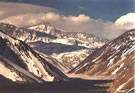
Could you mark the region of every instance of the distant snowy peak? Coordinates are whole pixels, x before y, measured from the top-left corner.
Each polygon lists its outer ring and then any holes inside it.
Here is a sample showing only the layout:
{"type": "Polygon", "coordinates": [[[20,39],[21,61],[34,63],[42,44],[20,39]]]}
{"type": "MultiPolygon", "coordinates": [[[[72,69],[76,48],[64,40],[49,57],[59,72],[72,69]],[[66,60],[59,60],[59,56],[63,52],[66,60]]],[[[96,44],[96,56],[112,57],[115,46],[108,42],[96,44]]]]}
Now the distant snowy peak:
{"type": "Polygon", "coordinates": [[[33,26],[28,28],[29,29],[42,32],[46,31],[46,33],[50,33],[50,31],[51,31],[55,28],[52,26],[51,25],[49,22],[44,22],[46,23],[42,23],[38,25],[33,26]]]}
{"type": "MultiPolygon", "coordinates": [[[[0,59],[4,61],[0,61],[2,63],[0,64],[5,64],[0,66],[4,66],[5,65],[5,70],[6,68],[9,73],[10,74],[14,73],[13,74],[10,79],[13,81],[20,81],[24,82],[23,78],[24,80],[25,78],[23,77],[28,77],[29,79],[26,78],[26,82],[29,82],[30,78],[31,78],[40,83],[44,81],[55,81],[68,80],[68,78],[59,70],[51,64],[48,62],[36,52],[32,49],[26,44],[22,41],[15,39],[1,32],[0,33],[0,57],[1,57],[0,59]],[[16,78],[20,77],[20,79],[19,80],[16,78]],[[13,70],[10,70],[11,69],[13,70]]],[[[3,75],[5,75],[4,72],[3,75]]],[[[7,78],[9,78],[8,75],[7,78]]]]}
{"type": "Polygon", "coordinates": [[[70,42],[77,42],[75,43],[81,46],[84,46],[89,48],[100,47],[107,42],[109,41],[106,39],[97,37],[92,34],[81,32],[73,32],[75,31],[71,32],[66,32],[57,28],[56,28],[49,23],[47,22],[45,23],[44,23],[34,26],[28,28],[28,29],[42,32],[48,34],[49,34],[56,37],[57,39],[54,41],[52,42],[58,42],[56,43],[60,42],[64,44],[66,43],[69,44],[73,44],[70,42]]]}
{"type": "MultiPolygon", "coordinates": [[[[96,37],[95,35],[87,33],[79,32],[66,32],[57,28],[54,27],[48,23],[43,23],[38,25],[30,27],[28,29],[36,31],[39,31],[45,34],[48,34],[56,38],[52,39],[48,38],[49,39],[38,38],[39,43],[30,43],[29,45],[32,47],[36,47],[37,50],[42,52],[45,53],[52,55],[52,57],[56,58],[56,59],[64,64],[64,65],[70,67],[68,68],[72,68],[76,66],[82,61],[90,54],[94,51],[93,50],[100,47],[109,41],[109,40],[102,38],[96,37]],[[44,51],[46,49],[49,51],[44,51]],[[39,48],[36,46],[40,46],[39,48]],[[45,43],[45,44],[43,43],[44,41],[45,43]]],[[[39,35],[35,35],[36,37],[39,35]]],[[[27,40],[29,43],[28,39],[27,40]]]]}
{"type": "Polygon", "coordinates": [[[97,37],[92,34],[80,32],[64,32],[64,31],[57,28],[56,28],[49,23],[47,22],[45,23],[44,23],[34,26],[26,28],[28,29],[24,28],[18,28],[12,25],[3,23],[0,23],[0,30],[1,30],[7,34],[11,36],[15,37],[20,40],[26,41],[27,42],[40,41],[49,42],[47,43],[51,42],[60,43],[58,42],[65,44],[71,44],[69,45],[78,44],[79,46],[83,46],[89,48],[101,47],[103,45],[107,42],[109,41],[109,40],[102,38],[97,37]]]}
{"type": "Polygon", "coordinates": [[[0,30],[9,35],[25,42],[26,43],[31,47],[39,52],[43,53],[52,57],[53,57],[62,63],[62,64],[65,63],[64,65],[68,65],[69,67],[67,68],[71,68],[75,66],[83,60],[90,54],[94,51],[92,50],[99,48],[109,41],[109,40],[102,38],[96,37],[95,35],[87,33],[79,32],[66,32],[55,27],[50,24],[51,23],[45,22],[47,23],[42,23],[37,25],[26,28],[18,28],[9,24],[0,23],[0,30]],[[82,59],[78,60],[78,59],[80,55],[82,59]],[[70,57],[70,60],[65,60],[70,57]],[[74,55],[76,55],[76,57],[71,57],[74,55]],[[72,56],[69,55],[72,54],[72,56]]]}

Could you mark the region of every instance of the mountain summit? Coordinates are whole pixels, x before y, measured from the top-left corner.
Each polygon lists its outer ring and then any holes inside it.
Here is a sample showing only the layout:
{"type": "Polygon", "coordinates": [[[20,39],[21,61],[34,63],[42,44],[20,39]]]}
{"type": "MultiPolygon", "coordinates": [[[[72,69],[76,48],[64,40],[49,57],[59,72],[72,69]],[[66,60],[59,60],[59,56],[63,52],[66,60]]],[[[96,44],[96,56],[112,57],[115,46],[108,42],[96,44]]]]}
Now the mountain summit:
{"type": "Polygon", "coordinates": [[[97,37],[92,34],[85,33],[79,32],[65,32],[51,25],[51,24],[47,22],[45,23],[44,23],[33,26],[26,28],[17,28],[14,26],[9,24],[1,23],[0,25],[0,29],[10,36],[15,37],[20,40],[24,41],[26,43],[31,47],[41,53],[47,55],[51,56],[51,58],[55,58],[56,59],[68,69],[66,70],[61,70],[66,72],[68,71],[77,65],[83,60],[90,54],[92,53],[94,49],[98,48],[105,44],[109,40],[97,37]]]}

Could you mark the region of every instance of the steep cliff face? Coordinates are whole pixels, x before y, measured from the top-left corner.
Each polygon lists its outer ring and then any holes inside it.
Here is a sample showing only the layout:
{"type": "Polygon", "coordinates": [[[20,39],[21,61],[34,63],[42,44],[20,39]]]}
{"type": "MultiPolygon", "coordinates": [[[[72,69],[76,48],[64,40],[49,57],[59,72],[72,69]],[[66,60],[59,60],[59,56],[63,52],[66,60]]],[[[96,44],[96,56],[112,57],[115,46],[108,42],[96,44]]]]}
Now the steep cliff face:
{"type": "Polygon", "coordinates": [[[18,82],[16,81],[27,82],[36,82],[41,83],[45,81],[55,81],[68,80],[68,78],[59,70],[47,61],[36,52],[32,49],[26,44],[24,42],[11,37],[5,34],[1,31],[0,32],[0,66],[4,69],[0,71],[0,75],[1,74],[7,78],[11,79],[13,81],[18,82]],[[7,72],[4,72],[5,71],[7,72]]]}
{"type": "Polygon", "coordinates": [[[83,74],[93,76],[111,76],[116,79],[115,80],[111,86],[110,91],[111,89],[112,93],[118,93],[121,91],[126,91],[132,88],[133,87],[133,83],[134,75],[133,73],[135,69],[134,67],[135,59],[135,29],[128,31],[119,37],[112,41],[108,43],[93,53],[81,63],[75,68],[70,71],[69,73],[83,74]],[[130,72],[132,73],[129,73],[130,72]]]}
{"type": "Polygon", "coordinates": [[[51,56],[51,58],[54,58],[58,60],[61,64],[65,65],[67,69],[66,71],[68,71],[77,65],[86,58],[87,58],[87,56],[91,54],[95,48],[98,48],[105,44],[105,43],[109,41],[106,39],[100,38],[93,35],[92,34],[75,32],[65,32],[59,29],[54,27],[50,24],[49,23],[45,23],[30,27],[26,29],[22,28],[16,28],[15,26],[7,24],[1,23],[0,25],[0,29],[4,31],[6,33],[12,36],[29,44],[29,46],[43,54],[51,56]],[[77,57],[72,57],[75,55],[77,57]],[[70,55],[71,53],[72,55],[72,56],[70,55]],[[81,57],[81,59],[78,58],[81,57]],[[68,59],[70,60],[67,60],[68,59]]]}

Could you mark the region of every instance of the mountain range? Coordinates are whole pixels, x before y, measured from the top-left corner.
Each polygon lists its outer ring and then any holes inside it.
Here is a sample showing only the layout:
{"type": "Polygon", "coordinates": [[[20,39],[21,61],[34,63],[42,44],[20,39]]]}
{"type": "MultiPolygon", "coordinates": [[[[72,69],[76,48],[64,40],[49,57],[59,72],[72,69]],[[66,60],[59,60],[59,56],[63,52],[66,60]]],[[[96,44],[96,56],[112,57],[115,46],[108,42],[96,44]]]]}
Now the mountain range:
{"type": "Polygon", "coordinates": [[[64,31],[57,28],[56,28],[49,23],[47,22],[34,26],[25,28],[18,28],[13,25],[9,24],[1,23],[0,25],[0,29],[10,36],[15,37],[20,40],[24,41],[26,43],[31,47],[41,53],[48,56],[48,55],[53,58],[57,60],[65,66],[66,66],[67,70],[68,71],[76,66],[82,61],[96,49],[100,47],[109,41],[109,40],[102,38],[97,37],[92,34],[85,33],[81,32],[77,33],[78,32],[64,32],[64,31]]]}
{"type": "Polygon", "coordinates": [[[0,76],[0,80],[7,82],[14,82],[25,83],[29,82],[36,83],[43,83],[49,81],[68,81],[69,77],[64,74],[68,72],[70,74],[88,75],[86,76],[92,77],[101,76],[106,77],[110,77],[109,79],[114,80],[109,85],[108,91],[111,93],[131,93],[134,89],[134,80],[135,78],[134,73],[135,67],[134,69],[135,55],[135,29],[130,30],[126,32],[112,41],[110,41],[104,38],[97,37],[92,34],[80,32],[66,32],[62,30],[51,25],[51,24],[48,22],[25,28],[18,28],[15,26],[10,24],[0,23],[0,76]]]}

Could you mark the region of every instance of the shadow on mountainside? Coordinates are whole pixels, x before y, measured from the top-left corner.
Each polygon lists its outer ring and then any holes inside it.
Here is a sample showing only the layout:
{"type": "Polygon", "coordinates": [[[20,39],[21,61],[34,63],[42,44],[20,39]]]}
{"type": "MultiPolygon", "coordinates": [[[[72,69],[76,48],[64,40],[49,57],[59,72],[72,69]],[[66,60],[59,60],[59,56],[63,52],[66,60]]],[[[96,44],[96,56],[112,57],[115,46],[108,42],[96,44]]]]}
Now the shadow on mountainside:
{"type": "Polygon", "coordinates": [[[7,78],[2,75],[0,75],[0,85],[9,84],[13,84],[13,82],[7,78]]]}
{"type": "Polygon", "coordinates": [[[82,49],[88,49],[86,47],[75,45],[68,45],[57,43],[45,43],[41,41],[37,41],[37,42],[28,43],[32,48],[36,50],[45,54],[50,55],[54,53],[58,53],[56,54],[67,52],[76,51],[82,49]]]}
{"type": "MultiPolygon", "coordinates": [[[[0,36],[0,56],[1,56],[7,59],[20,66],[21,67],[25,68],[26,70],[27,68],[26,64],[23,64],[25,63],[21,61],[23,60],[20,60],[18,56],[15,52],[15,51],[12,50],[8,44],[10,42],[5,39],[2,39],[0,36]]],[[[2,57],[1,59],[0,57],[0,61],[3,61],[2,57]]],[[[5,63],[5,65],[6,65],[6,64],[5,63]]]]}
{"type": "MultiPolygon", "coordinates": [[[[50,34],[44,33],[45,32],[34,31],[36,35],[37,39],[39,37],[44,37],[52,39],[56,39],[57,37],[50,34]]],[[[29,32],[33,33],[33,29],[32,31],[30,30],[29,32]]]]}
{"type": "Polygon", "coordinates": [[[94,84],[98,84],[109,83],[113,81],[111,80],[86,80],[78,78],[71,78],[70,81],[53,82],[49,82],[38,84],[12,84],[5,86],[0,85],[0,91],[4,93],[19,93],[17,92],[22,93],[107,93],[106,89],[109,87],[97,86],[94,84]]]}

